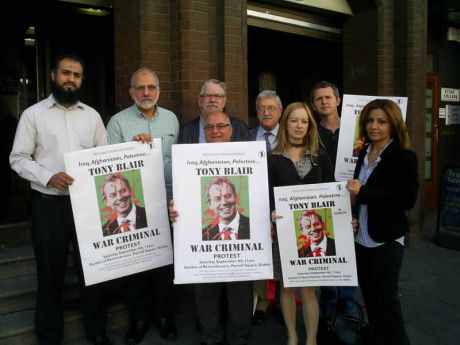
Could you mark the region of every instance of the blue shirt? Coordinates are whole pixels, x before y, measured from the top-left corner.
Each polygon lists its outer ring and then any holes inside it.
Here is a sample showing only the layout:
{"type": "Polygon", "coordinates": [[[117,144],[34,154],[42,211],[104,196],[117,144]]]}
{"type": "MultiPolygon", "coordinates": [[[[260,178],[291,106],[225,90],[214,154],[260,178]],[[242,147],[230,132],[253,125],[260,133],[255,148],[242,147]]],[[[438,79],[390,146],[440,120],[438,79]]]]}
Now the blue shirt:
{"type": "Polygon", "coordinates": [[[172,196],[172,182],[171,159],[171,146],[177,143],[179,135],[179,123],[175,114],[168,110],[157,106],[155,113],[151,119],[145,117],[139,110],[135,104],[114,115],[109,122],[107,128],[107,140],[109,144],[116,144],[131,141],[134,136],[141,133],[147,133],[154,138],[160,138],[161,140],[163,158],[165,182],[168,201],[172,196]]]}

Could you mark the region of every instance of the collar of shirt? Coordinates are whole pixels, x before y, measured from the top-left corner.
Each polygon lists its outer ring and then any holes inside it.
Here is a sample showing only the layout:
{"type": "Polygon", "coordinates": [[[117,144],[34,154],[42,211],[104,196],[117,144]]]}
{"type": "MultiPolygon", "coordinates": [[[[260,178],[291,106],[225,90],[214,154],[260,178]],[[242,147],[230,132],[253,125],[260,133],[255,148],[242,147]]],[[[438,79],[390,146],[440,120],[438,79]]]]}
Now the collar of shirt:
{"type": "MultiPolygon", "coordinates": [[[[228,224],[223,224],[221,221],[218,225],[220,234],[224,229],[224,228],[228,227],[232,229],[231,238],[231,239],[235,239],[235,234],[238,234],[238,230],[239,226],[240,216],[238,211],[236,211],[236,214],[232,221],[228,224]]],[[[223,233],[221,236],[221,239],[223,239],[223,233]]]]}
{"type": "Polygon", "coordinates": [[[153,120],[157,118],[156,114],[157,116],[158,112],[158,107],[159,106],[155,105],[155,110],[153,116],[151,118],[147,118],[143,112],[142,114],[142,110],[141,112],[135,103],[134,106],[135,107],[137,111],[137,115],[142,118],[148,121],[155,121],[153,120]]]}
{"type": "Polygon", "coordinates": [[[274,148],[274,144],[276,140],[276,137],[278,133],[279,129],[279,125],[278,123],[274,129],[270,131],[266,131],[263,127],[259,125],[258,128],[256,136],[256,140],[265,140],[265,134],[266,132],[270,132],[272,135],[269,136],[269,141],[272,147],[272,149],[274,148]]]}
{"type": "Polygon", "coordinates": [[[135,225],[136,221],[136,208],[134,204],[132,204],[132,206],[131,210],[127,216],[125,217],[117,217],[118,224],[122,224],[123,221],[128,221],[128,219],[131,223],[131,224],[135,225]]]}
{"type": "Polygon", "coordinates": [[[84,104],[79,101],[75,104],[67,108],[58,103],[53,94],[51,93],[49,97],[45,100],[46,102],[46,106],[48,109],[53,107],[55,106],[62,109],[66,110],[70,110],[78,108],[85,109],[84,104]]]}
{"type": "Polygon", "coordinates": [[[322,240],[318,245],[312,244],[310,246],[312,252],[318,247],[322,248],[321,249],[321,256],[326,256],[327,246],[327,239],[326,235],[324,235],[322,240]]]}

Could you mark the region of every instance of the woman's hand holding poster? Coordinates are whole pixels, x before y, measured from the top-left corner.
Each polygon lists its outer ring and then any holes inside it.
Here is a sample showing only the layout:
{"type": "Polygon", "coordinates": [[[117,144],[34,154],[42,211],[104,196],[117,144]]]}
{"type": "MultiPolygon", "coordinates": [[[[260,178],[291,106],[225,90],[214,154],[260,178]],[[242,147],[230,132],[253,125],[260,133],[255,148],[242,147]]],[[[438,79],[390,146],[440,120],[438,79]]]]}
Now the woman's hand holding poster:
{"type": "Polygon", "coordinates": [[[321,286],[357,286],[357,279],[351,210],[349,193],[344,182],[327,183],[278,187],[274,188],[276,215],[282,217],[276,221],[278,243],[280,250],[284,287],[321,286]]]}

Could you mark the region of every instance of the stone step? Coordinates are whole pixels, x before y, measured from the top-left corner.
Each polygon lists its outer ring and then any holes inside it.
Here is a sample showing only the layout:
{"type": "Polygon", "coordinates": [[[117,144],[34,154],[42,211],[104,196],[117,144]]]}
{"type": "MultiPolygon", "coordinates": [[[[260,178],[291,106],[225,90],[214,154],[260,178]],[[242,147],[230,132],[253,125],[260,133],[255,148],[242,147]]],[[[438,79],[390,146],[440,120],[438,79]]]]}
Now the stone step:
{"type": "Polygon", "coordinates": [[[24,246],[31,245],[30,230],[31,222],[20,222],[22,223],[4,224],[0,224],[0,250],[6,248],[11,248],[24,246]]]}
{"type": "MultiPolygon", "coordinates": [[[[15,313],[11,313],[4,315],[0,315],[0,344],[17,345],[37,345],[34,323],[34,310],[26,310],[15,313]]],[[[77,302],[66,306],[64,314],[64,343],[75,339],[85,339],[85,334],[80,312],[78,311],[77,302]]],[[[121,303],[118,302],[113,304],[109,307],[108,324],[108,330],[118,329],[127,326],[128,322],[127,314],[125,308],[121,303]]]]}
{"type": "MultiPolygon", "coordinates": [[[[37,280],[35,275],[28,275],[26,276],[18,277],[2,280],[0,280],[0,315],[33,309],[36,303],[36,296],[37,280]]],[[[63,294],[63,300],[67,301],[78,298],[78,280],[75,272],[71,269],[69,269],[65,278],[65,288],[63,294]]]]}
{"type": "Polygon", "coordinates": [[[21,246],[23,247],[8,248],[4,248],[0,250],[0,280],[3,280],[23,276],[29,275],[33,275],[36,273],[35,258],[32,246],[21,246]]]}

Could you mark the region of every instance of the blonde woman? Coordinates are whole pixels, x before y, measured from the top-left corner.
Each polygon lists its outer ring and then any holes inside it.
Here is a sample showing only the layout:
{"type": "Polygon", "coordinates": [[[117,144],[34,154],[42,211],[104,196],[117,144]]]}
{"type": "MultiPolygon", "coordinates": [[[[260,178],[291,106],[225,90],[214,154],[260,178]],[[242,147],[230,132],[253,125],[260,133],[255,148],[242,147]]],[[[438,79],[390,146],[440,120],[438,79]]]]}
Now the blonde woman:
{"type": "MultiPolygon", "coordinates": [[[[327,154],[319,148],[317,127],[310,109],[306,103],[296,102],[289,105],[284,111],[280,121],[280,126],[277,138],[277,145],[268,158],[269,177],[271,197],[272,221],[283,216],[274,211],[273,187],[319,183],[333,181],[333,173],[331,163],[327,154]]],[[[316,345],[316,339],[319,315],[319,310],[314,287],[300,287],[300,294],[305,327],[307,336],[306,345],[316,345]]],[[[298,339],[296,328],[296,288],[284,288],[281,283],[280,301],[282,313],[288,332],[288,345],[298,345],[298,339]]],[[[275,239],[274,252],[274,263],[275,279],[282,280],[281,267],[278,244],[275,239]]]]}

